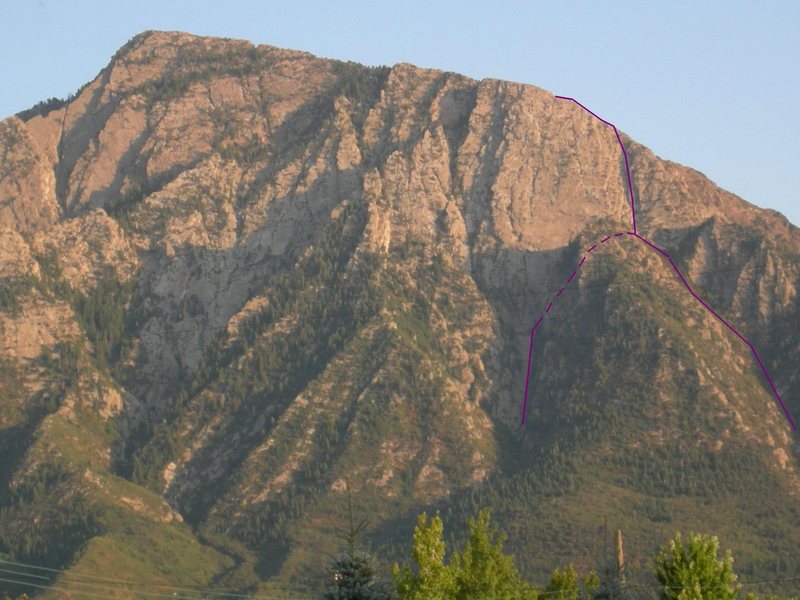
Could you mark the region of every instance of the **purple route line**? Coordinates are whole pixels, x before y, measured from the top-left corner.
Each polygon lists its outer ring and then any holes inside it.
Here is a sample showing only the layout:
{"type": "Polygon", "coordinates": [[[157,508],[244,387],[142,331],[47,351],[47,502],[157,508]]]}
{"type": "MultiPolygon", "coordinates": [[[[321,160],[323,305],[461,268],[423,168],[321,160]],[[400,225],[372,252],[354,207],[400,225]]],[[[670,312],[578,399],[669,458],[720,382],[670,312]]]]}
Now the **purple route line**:
{"type": "Polygon", "coordinates": [[[693,297],[719,321],[724,325],[744,343],[749,348],[767,381],[787,420],[794,431],[798,430],[788,410],[775,386],[773,381],[762,362],[758,353],[752,343],[748,340],[735,328],[725,319],[715,311],[695,293],[679,269],[674,261],[667,252],[659,248],[637,233],[636,237],[649,246],[656,250],[666,258],[682,283],[693,297]]]}
{"type": "Polygon", "coordinates": [[[527,365],[527,371],[525,383],[525,391],[523,407],[523,415],[522,419],[524,424],[525,415],[527,407],[528,389],[529,383],[532,358],[533,346],[536,328],[534,327],[531,331],[530,336],[530,340],[529,353],[527,365]]]}
{"type": "Polygon", "coordinates": [[[622,152],[624,159],[626,170],[630,200],[632,217],[633,233],[637,232],[636,218],[634,196],[632,189],[632,182],[629,165],[628,156],[618,131],[615,125],[603,119],[589,109],[574,98],[556,95],[555,98],[565,100],[571,101],[605,124],[611,127],[614,132],[622,152]]]}
{"type": "MultiPolygon", "coordinates": [[[[614,233],[613,237],[620,237],[624,235],[633,236],[660,254],[667,260],[679,279],[690,294],[694,298],[720,322],[724,325],[749,348],[767,381],[793,431],[798,430],[774,383],[754,346],[743,335],[696,294],[670,255],[637,232],[634,198],[632,188],[630,169],[627,154],[616,127],[611,123],[600,117],[573,98],[561,96],[554,96],[559,99],[572,101],[602,122],[612,127],[615,133],[624,157],[631,204],[633,231],[614,233]]],[[[543,321],[544,316],[549,313],[553,305],[552,300],[548,305],[545,313],[540,316],[531,331],[522,416],[522,424],[525,424],[534,338],[536,330],[543,321]]],[[[578,269],[582,267],[589,253],[596,249],[599,244],[596,243],[589,247],[578,265],[578,269]]],[[[566,289],[565,285],[555,294],[558,299],[566,289]]],[[[568,279],[567,284],[571,283],[577,273],[577,268],[568,279]]],[[[608,235],[600,241],[600,245],[607,242],[613,236],[608,235]]]]}
{"type": "MultiPolygon", "coordinates": [[[[529,352],[526,376],[522,415],[522,423],[524,426],[527,409],[529,387],[532,358],[534,335],[538,327],[542,324],[544,317],[548,315],[554,305],[554,301],[550,301],[546,308],[544,313],[538,318],[531,331],[529,352]]],[[[570,276],[567,281],[568,286],[572,282],[577,273],[577,269],[570,276]]],[[[567,288],[564,286],[555,294],[557,298],[561,296],[567,288]]],[[[581,267],[588,257],[584,255],[578,266],[581,267]]],[[[598,246],[595,244],[586,251],[590,252],[598,246]]],[[[611,239],[613,236],[608,236],[606,240],[611,239]]]]}

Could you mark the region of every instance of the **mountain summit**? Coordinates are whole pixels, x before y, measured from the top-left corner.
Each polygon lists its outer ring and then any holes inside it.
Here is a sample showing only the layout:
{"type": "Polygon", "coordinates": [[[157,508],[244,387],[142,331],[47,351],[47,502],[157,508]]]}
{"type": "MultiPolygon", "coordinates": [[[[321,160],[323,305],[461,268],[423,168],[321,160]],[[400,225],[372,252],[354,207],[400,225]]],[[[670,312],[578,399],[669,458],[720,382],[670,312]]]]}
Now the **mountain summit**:
{"type": "Polygon", "coordinates": [[[743,577],[764,580],[800,567],[799,445],[749,347],[691,296],[663,256],[629,235],[633,192],[638,232],[669,253],[696,293],[755,347],[790,413],[800,416],[800,231],[777,213],[752,206],[690,169],[661,159],[578,106],[537,87],[402,65],[372,68],[248,42],[148,31],[127,42],[97,76],[67,101],[49,101],[0,122],[0,549],[19,561],[66,570],[54,584],[68,588],[71,571],[175,585],[256,589],[264,580],[301,582],[314,591],[343,521],[342,498],[349,479],[357,509],[370,517],[372,542],[389,560],[402,551],[416,513],[426,510],[457,516],[491,505],[524,572],[540,578],[556,559],[591,566],[603,557],[597,532],[605,519],[626,531],[631,578],[646,581],[647,559],[677,529],[715,532],[736,554],[743,577]],[[525,380],[531,327],[546,313],[537,331],[529,384],[525,380]],[[527,415],[521,425],[524,390],[529,385],[527,415]],[[620,145],[628,152],[632,191],[620,145]]]}

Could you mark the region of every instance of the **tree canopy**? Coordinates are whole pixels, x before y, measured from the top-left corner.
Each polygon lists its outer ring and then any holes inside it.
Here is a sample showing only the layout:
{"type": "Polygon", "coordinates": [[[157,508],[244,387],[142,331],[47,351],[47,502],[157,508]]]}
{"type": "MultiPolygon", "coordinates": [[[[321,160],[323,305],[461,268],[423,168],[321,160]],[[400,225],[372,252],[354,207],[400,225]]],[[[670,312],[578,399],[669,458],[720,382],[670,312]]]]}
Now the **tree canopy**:
{"type": "Polygon", "coordinates": [[[667,546],[662,548],[655,561],[655,575],[661,587],[660,596],[661,600],[733,600],[741,586],[737,582],[737,577],[733,570],[733,559],[728,551],[721,559],[718,555],[719,543],[716,537],[690,533],[685,539],[678,532],[667,546]]]}

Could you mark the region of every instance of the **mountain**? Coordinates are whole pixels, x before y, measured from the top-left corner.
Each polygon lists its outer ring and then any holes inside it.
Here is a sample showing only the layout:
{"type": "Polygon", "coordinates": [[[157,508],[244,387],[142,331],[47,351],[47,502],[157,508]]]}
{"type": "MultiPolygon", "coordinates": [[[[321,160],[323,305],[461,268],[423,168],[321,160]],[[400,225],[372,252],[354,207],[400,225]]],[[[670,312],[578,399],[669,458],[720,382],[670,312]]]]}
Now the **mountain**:
{"type": "Polygon", "coordinates": [[[344,520],[344,491],[349,480],[358,514],[369,517],[371,545],[386,562],[406,556],[416,513],[439,510],[454,527],[479,506],[491,506],[525,577],[541,583],[552,568],[569,561],[584,570],[602,564],[604,522],[624,530],[630,580],[648,586],[652,552],[677,530],[715,533],[734,554],[742,580],[780,580],[800,569],[799,445],[770,382],[790,415],[800,415],[800,231],[777,212],[754,207],[690,169],[661,159],[576,104],[533,86],[401,65],[374,68],[241,41],[148,31],[128,41],[97,76],[66,101],[49,101],[0,122],[0,552],[15,562],[49,567],[47,597],[80,597],[74,574],[102,575],[118,597],[135,596],[141,585],[316,593],[344,520]],[[698,297],[693,297],[660,250],[667,253],[698,297]],[[528,386],[525,377],[530,347],[534,349],[528,386]]]}

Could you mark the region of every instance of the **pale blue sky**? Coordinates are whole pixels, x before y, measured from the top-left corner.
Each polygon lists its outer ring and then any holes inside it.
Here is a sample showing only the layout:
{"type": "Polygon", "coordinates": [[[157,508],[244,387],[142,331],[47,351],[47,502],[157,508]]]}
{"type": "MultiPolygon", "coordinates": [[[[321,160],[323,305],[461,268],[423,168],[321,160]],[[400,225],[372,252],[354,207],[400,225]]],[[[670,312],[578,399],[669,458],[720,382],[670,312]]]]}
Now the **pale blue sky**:
{"type": "Polygon", "coordinates": [[[240,38],[373,65],[406,62],[460,72],[476,78],[493,77],[535,84],[555,93],[574,97],[661,156],[697,168],[725,188],[757,204],[779,210],[800,226],[800,2],[525,2],[425,1],[382,2],[199,0],[2,0],[0,7],[0,117],[10,115],[50,96],[64,96],[95,76],[121,44],[144,29],[182,30],[192,33],[240,38]]]}

